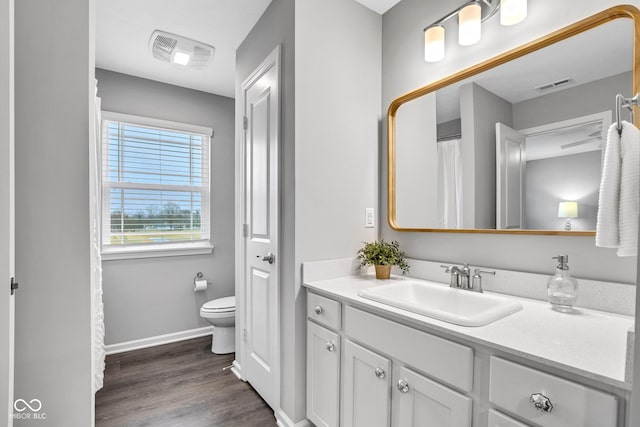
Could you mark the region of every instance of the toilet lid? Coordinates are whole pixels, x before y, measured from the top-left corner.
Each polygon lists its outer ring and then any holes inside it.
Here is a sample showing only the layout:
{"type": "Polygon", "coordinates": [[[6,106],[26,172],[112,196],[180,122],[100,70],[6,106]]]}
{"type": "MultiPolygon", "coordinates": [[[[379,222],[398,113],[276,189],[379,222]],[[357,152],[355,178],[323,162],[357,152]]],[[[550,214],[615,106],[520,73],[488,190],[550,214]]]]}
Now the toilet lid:
{"type": "Polygon", "coordinates": [[[235,295],[230,297],[226,297],[213,300],[208,302],[204,304],[202,308],[205,310],[222,312],[227,311],[231,311],[235,310],[235,295]]]}

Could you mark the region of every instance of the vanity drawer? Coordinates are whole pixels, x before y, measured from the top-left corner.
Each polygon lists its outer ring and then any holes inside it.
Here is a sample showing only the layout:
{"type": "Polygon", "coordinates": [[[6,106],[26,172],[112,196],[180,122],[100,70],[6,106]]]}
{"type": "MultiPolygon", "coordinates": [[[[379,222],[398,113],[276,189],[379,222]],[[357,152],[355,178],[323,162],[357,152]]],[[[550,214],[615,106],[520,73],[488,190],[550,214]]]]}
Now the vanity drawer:
{"type": "Polygon", "coordinates": [[[508,411],[516,414],[542,427],[615,427],[617,423],[617,400],[614,396],[547,374],[495,357],[491,357],[490,368],[490,387],[489,398],[490,402],[508,411]],[[533,394],[540,394],[539,399],[548,398],[553,407],[547,412],[536,409],[530,400],[533,394]]]}
{"type": "Polygon", "coordinates": [[[345,334],[376,350],[386,354],[431,376],[465,391],[471,392],[473,383],[473,366],[474,354],[471,348],[458,344],[360,310],[347,306],[345,310],[345,334]]]}
{"type": "Polygon", "coordinates": [[[334,300],[312,293],[308,293],[307,298],[307,308],[308,318],[335,330],[339,331],[341,328],[341,304],[334,300]]]}

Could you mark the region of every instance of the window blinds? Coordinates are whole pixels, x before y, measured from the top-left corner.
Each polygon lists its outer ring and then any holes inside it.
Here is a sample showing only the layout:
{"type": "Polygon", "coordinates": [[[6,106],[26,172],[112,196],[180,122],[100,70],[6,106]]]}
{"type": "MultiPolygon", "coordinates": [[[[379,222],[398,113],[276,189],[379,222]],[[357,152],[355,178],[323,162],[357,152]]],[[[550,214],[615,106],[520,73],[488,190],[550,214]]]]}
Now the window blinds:
{"type": "Polygon", "coordinates": [[[210,216],[209,189],[209,156],[210,134],[193,132],[149,125],[133,120],[113,120],[105,117],[102,124],[103,178],[103,246],[160,245],[168,243],[208,241],[210,216]]]}

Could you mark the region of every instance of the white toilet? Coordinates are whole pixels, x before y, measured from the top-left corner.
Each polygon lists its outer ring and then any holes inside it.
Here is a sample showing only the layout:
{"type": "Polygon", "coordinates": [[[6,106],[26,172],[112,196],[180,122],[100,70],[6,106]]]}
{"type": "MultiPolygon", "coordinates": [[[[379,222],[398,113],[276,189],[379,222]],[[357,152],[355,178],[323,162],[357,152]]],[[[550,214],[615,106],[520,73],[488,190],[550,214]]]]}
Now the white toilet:
{"type": "Polygon", "coordinates": [[[235,352],[235,296],[216,299],[203,304],[200,310],[200,316],[213,325],[212,352],[216,354],[226,354],[235,352]]]}

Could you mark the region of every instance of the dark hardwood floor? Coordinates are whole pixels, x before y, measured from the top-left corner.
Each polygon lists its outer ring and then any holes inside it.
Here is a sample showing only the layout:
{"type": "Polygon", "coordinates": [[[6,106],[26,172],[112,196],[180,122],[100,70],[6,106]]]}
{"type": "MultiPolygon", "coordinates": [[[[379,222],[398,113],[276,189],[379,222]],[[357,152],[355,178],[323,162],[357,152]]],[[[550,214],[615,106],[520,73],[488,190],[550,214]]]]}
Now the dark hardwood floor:
{"type": "Polygon", "coordinates": [[[234,355],[216,355],[211,352],[211,336],[107,356],[104,386],[96,395],[96,427],[151,426],[155,427],[272,426],[276,425],[272,410],[248,384],[238,380],[230,370],[222,370],[234,361],[234,355]]]}

